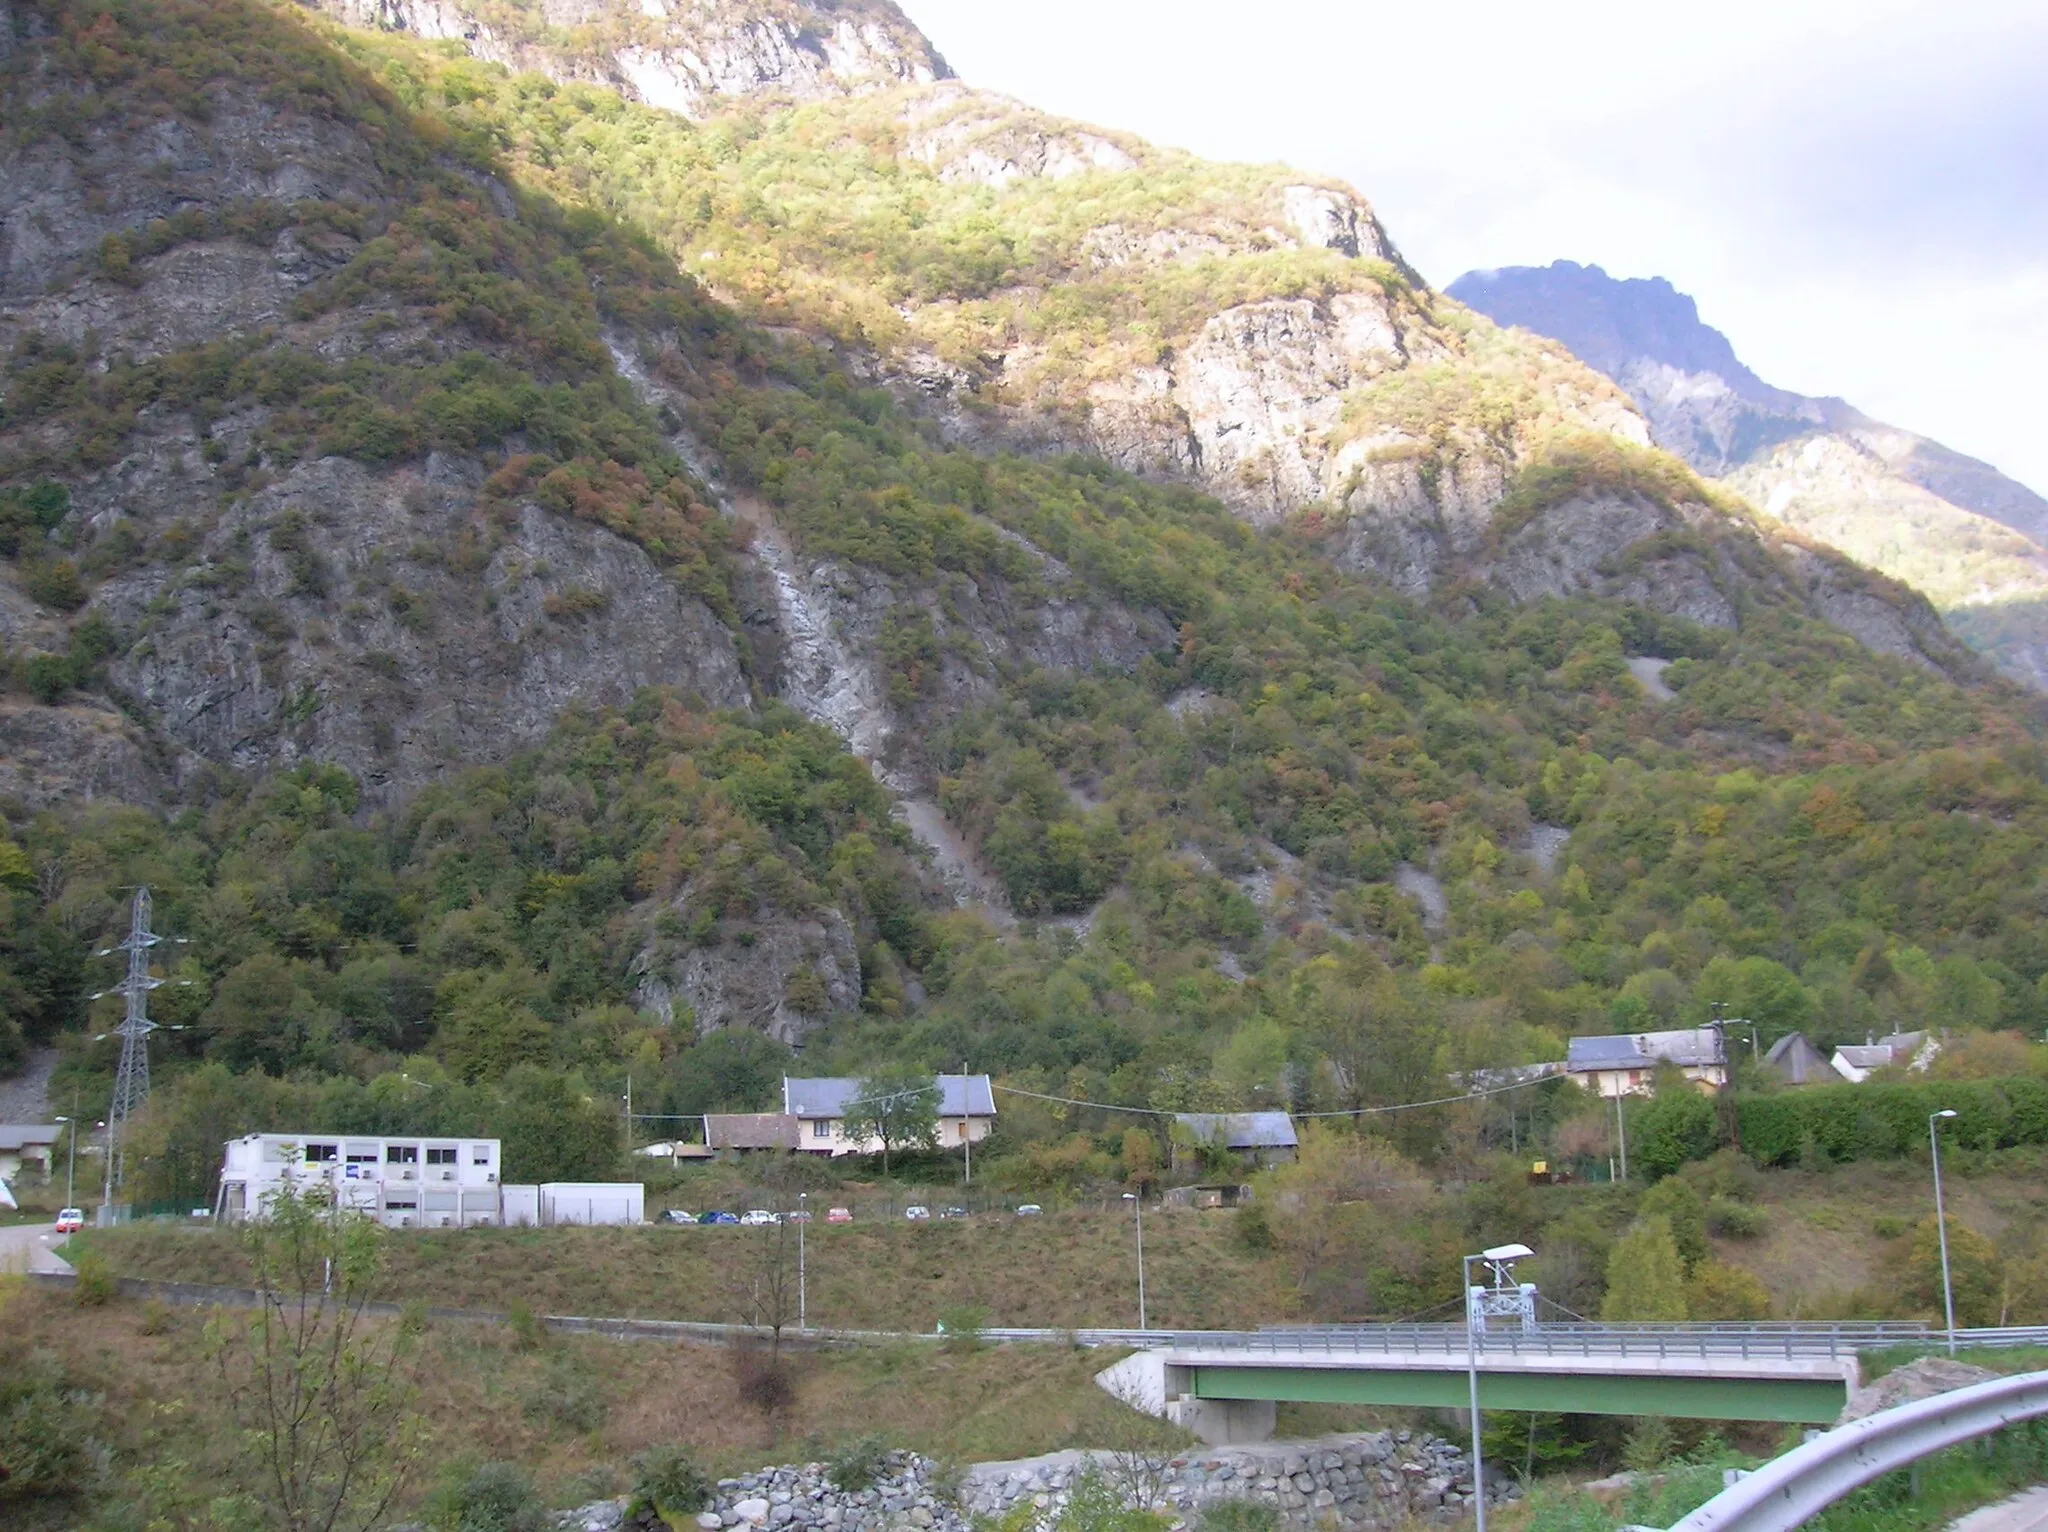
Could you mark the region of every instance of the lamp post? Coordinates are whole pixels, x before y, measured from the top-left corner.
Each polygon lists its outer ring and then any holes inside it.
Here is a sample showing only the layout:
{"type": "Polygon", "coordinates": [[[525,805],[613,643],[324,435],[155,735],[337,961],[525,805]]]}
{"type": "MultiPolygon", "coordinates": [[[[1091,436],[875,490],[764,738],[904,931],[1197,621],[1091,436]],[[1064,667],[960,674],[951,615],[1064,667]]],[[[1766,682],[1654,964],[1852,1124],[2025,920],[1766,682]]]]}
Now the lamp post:
{"type": "Polygon", "coordinates": [[[1514,1261],[1532,1256],[1534,1252],[1525,1244],[1514,1243],[1495,1247],[1462,1258],[1463,1293],[1466,1313],[1468,1380],[1473,1478],[1473,1498],[1476,1532],[1486,1532],[1486,1508],[1477,1361],[1477,1329],[1478,1307],[1471,1278],[1473,1262],[1482,1260],[1494,1268],[1497,1276],[1514,1261]]]}
{"type": "Polygon", "coordinates": [[[805,1238],[809,1219],[807,1192],[799,1192],[798,1242],[799,1248],[799,1331],[807,1331],[807,1276],[805,1254],[805,1238]]]}
{"type": "Polygon", "coordinates": [[[76,1144],[76,1126],[74,1117],[57,1116],[54,1120],[69,1127],[69,1149],[67,1173],[67,1195],[65,1201],[66,1208],[74,1207],[76,1144]]]}
{"type": "Polygon", "coordinates": [[[1142,1199],[1138,1194],[1127,1192],[1123,1194],[1124,1200],[1131,1202],[1134,1208],[1139,1318],[1139,1330],[1149,1331],[1146,1302],[1142,1232],[1142,1199]]]}
{"type": "Polygon", "coordinates": [[[1945,1315],[1948,1354],[1953,1357],[1956,1351],[1955,1318],[1950,1265],[1940,1170],[1938,1128],[1940,1120],[1956,1118],[1957,1114],[1953,1109],[1943,1109],[1930,1115],[1929,1127],[1945,1315]]]}

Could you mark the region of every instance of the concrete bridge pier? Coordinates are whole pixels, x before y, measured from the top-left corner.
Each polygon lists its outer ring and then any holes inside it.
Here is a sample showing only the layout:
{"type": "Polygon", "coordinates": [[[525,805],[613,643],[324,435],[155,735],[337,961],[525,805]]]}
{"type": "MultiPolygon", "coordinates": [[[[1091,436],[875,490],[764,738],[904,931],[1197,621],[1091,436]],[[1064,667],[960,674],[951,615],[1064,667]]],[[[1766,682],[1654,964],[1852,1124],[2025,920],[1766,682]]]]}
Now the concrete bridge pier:
{"type": "Polygon", "coordinates": [[[1214,1447],[1255,1444],[1271,1440],[1276,1428],[1277,1402],[1266,1399],[1205,1399],[1194,1395],[1194,1368],[1174,1364],[1158,1351],[1139,1351],[1095,1375],[1095,1383],[1127,1406],[1169,1421],[1191,1432],[1205,1444],[1214,1447]]]}

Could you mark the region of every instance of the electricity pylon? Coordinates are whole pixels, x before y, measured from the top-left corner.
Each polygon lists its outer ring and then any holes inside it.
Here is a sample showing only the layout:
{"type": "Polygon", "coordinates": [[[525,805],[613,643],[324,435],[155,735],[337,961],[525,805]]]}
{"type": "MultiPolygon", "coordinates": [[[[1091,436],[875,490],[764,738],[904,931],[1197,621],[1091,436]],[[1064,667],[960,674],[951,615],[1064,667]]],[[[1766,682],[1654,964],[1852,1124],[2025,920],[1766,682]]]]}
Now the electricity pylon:
{"type": "Polygon", "coordinates": [[[127,939],[102,953],[127,952],[128,966],[124,980],[104,993],[122,993],[126,999],[125,1019],[112,1033],[122,1039],[122,1050],[107,1119],[106,1165],[101,1221],[108,1219],[114,1193],[124,1180],[124,1138],[128,1120],[146,1101],[150,1086],[147,1038],[159,1026],[147,1016],[147,994],[164,982],[149,974],[149,951],[163,939],[149,929],[152,905],[147,886],[137,888],[132,902],[130,931],[127,939]]]}

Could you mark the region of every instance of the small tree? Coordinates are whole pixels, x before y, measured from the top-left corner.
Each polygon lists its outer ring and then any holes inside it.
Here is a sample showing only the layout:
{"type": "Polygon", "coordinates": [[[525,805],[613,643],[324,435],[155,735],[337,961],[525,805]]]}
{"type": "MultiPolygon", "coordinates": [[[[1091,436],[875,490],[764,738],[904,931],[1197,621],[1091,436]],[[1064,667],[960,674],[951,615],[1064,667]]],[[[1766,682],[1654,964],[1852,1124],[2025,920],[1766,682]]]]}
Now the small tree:
{"type": "Polygon", "coordinates": [[[418,1419],[416,1392],[408,1366],[412,1346],[406,1325],[367,1320],[381,1269],[379,1231],[367,1217],[337,1208],[327,1188],[300,1190],[289,1183],[265,1204],[268,1217],[245,1226],[244,1239],[261,1301],[253,1316],[227,1315],[209,1322],[207,1339],[260,1472],[261,1494],[277,1524],[291,1532],[363,1532],[380,1524],[414,1468],[418,1419]]]}
{"type": "MultiPolygon", "coordinates": [[[[1957,1325],[1968,1327],[2000,1324],[2005,1303],[2004,1276],[1996,1249],[1984,1236],[1951,1215],[1947,1220],[1950,1274],[1957,1325]]],[[[1929,1215],[1914,1228],[1903,1283],[1906,1296],[1925,1312],[1939,1317],[1944,1311],[1939,1232],[1934,1216],[1929,1215]]]]}
{"type": "Polygon", "coordinates": [[[1607,1266],[1607,1290],[1601,1309],[1601,1320],[1608,1322],[1653,1322],[1684,1321],[1688,1316],[1684,1272],[1668,1218],[1655,1214],[1642,1219],[1614,1246],[1607,1266]]]}
{"type": "Polygon", "coordinates": [[[858,1093],[845,1111],[844,1130],[851,1140],[878,1139],[882,1145],[885,1176],[888,1172],[892,1152],[908,1148],[936,1148],[938,1133],[939,1087],[933,1075],[899,1068],[862,1079],[858,1093]]]}
{"type": "Polygon", "coordinates": [[[1644,1217],[1660,1215],[1668,1220],[1676,1249],[1687,1273],[1692,1275],[1711,1253],[1708,1236],[1706,1206],[1696,1189],[1687,1181],[1676,1176],[1667,1176],[1644,1194],[1638,1205],[1638,1215],[1644,1217]]]}

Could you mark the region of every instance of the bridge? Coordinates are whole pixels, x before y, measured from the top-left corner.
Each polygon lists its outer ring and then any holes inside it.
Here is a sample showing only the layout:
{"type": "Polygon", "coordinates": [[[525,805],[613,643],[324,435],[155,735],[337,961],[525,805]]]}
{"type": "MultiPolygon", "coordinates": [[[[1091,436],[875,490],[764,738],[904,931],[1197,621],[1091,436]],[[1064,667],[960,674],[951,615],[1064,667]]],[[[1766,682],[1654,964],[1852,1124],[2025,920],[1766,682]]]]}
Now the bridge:
{"type": "MultiPolygon", "coordinates": [[[[1922,1324],[1597,1325],[1578,1322],[1482,1334],[1475,1345],[1481,1408],[1820,1424],[1834,1421],[1860,1381],[1859,1352],[1938,1339],[1922,1324]]],[[[1465,1408],[1468,1403],[1467,1334],[1461,1323],[1153,1335],[1139,1351],[1098,1375],[1100,1385],[1134,1407],[1175,1420],[1213,1445],[1266,1439],[1279,1401],[1465,1408]]]]}

